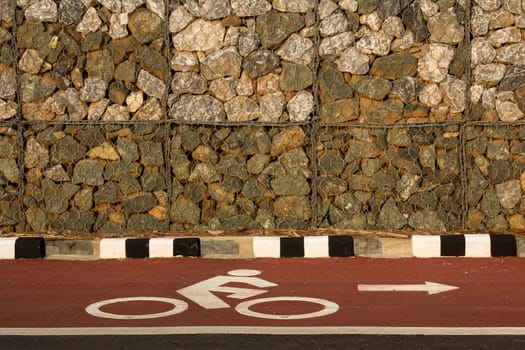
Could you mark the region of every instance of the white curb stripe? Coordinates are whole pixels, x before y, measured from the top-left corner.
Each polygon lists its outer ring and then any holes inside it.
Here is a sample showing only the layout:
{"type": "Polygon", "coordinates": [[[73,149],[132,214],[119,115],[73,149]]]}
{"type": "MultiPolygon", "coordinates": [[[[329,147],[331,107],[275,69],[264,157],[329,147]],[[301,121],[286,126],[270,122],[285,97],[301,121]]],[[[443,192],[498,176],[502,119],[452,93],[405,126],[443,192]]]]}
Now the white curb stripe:
{"type": "Polygon", "coordinates": [[[164,237],[160,238],[151,238],[149,241],[149,257],[154,258],[173,257],[173,252],[174,238],[164,237]]]}
{"type": "Polygon", "coordinates": [[[329,257],[329,241],[328,236],[309,236],[304,238],[304,257],[314,258],[321,257],[329,257]]]}
{"type": "Polygon", "coordinates": [[[15,243],[17,239],[17,237],[7,237],[5,238],[0,238],[0,259],[15,259],[15,243]]]}
{"type": "Polygon", "coordinates": [[[491,240],[489,234],[465,234],[465,257],[491,257],[491,240]]]}
{"type": "Polygon", "coordinates": [[[429,236],[414,235],[412,238],[412,249],[414,257],[441,257],[441,240],[440,236],[429,236]]]}
{"type": "Polygon", "coordinates": [[[261,257],[280,258],[280,237],[254,237],[252,241],[254,257],[261,257]]]}
{"type": "Polygon", "coordinates": [[[100,259],[121,259],[126,258],[126,238],[108,238],[100,240],[100,259]]]}

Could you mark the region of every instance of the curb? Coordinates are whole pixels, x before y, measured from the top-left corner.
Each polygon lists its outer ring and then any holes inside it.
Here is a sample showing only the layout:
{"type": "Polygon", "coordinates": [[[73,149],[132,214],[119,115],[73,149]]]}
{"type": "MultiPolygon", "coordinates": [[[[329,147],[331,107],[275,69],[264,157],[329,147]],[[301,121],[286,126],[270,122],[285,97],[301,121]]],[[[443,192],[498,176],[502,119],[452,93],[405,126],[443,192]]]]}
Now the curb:
{"type": "Polygon", "coordinates": [[[525,257],[525,237],[508,234],[458,234],[456,235],[416,235],[404,238],[394,238],[344,235],[293,237],[265,236],[243,237],[172,237],[150,238],[104,238],[97,240],[67,240],[45,239],[41,237],[10,237],[0,238],[0,259],[63,259],[76,260],[99,259],[152,258],[185,257],[226,258],[289,258],[298,257],[311,258],[352,257],[357,256],[387,258],[403,258],[414,257],[421,258],[444,257],[525,257]]]}

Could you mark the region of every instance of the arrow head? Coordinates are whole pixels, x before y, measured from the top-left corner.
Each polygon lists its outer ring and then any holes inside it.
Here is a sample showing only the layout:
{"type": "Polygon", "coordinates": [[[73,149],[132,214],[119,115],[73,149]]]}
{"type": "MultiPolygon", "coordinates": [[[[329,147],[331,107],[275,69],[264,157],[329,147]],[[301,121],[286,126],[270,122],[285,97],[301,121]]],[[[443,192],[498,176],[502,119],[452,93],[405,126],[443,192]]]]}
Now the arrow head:
{"type": "Polygon", "coordinates": [[[451,290],[459,289],[459,287],[443,284],[432,282],[426,281],[425,284],[427,287],[428,293],[429,295],[436,294],[444,292],[453,291],[451,290]]]}

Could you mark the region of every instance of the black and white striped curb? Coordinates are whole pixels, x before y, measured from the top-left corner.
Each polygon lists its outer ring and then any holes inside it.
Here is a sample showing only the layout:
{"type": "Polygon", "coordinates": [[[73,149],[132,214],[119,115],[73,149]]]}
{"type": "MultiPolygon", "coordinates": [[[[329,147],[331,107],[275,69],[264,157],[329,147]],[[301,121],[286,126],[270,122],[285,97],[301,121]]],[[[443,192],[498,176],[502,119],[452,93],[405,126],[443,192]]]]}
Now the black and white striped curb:
{"type": "Polygon", "coordinates": [[[254,257],[270,257],[274,258],[285,257],[349,257],[354,256],[354,244],[353,237],[349,236],[311,236],[307,237],[254,237],[252,241],[254,257]]]}
{"type": "Polygon", "coordinates": [[[462,234],[437,236],[431,235],[415,235],[408,239],[397,239],[394,245],[398,247],[394,255],[391,250],[391,242],[375,237],[354,237],[345,235],[329,236],[283,237],[268,236],[216,238],[186,238],[172,237],[150,238],[105,238],[98,241],[62,241],[52,240],[46,241],[40,237],[0,237],[0,259],[23,259],[81,255],[103,259],[187,257],[213,256],[217,254],[228,257],[259,258],[282,258],[301,257],[310,258],[363,256],[406,257],[502,257],[525,256],[525,237],[508,234],[462,234]]]}
{"type": "Polygon", "coordinates": [[[144,258],[153,257],[157,258],[181,256],[188,257],[201,257],[201,247],[199,238],[174,238],[164,237],[162,238],[114,238],[102,239],[100,242],[100,259],[107,259],[136,258],[144,258]]]}
{"type": "Polygon", "coordinates": [[[504,257],[517,256],[517,243],[515,235],[505,234],[466,234],[462,235],[425,236],[417,235],[412,236],[412,252],[414,257],[441,257],[445,256],[466,257],[504,257]]]}
{"type": "Polygon", "coordinates": [[[6,238],[0,238],[0,259],[23,259],[44,258],[46,254],[45,249],[45,240],[40,237],[8,237],[6,238]]]}

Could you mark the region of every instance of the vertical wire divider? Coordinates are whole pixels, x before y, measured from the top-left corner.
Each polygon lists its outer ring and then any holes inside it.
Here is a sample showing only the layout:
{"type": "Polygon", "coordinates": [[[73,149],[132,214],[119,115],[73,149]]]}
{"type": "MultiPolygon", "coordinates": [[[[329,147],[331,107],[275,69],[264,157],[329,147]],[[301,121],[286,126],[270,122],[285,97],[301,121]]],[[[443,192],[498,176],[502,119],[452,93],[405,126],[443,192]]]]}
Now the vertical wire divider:
{"type": "Polygon", "coordinates": [[[165,24],[164,39],[167,64],[167,71],[166,92],[161,104],[164,120],[164,144],[163,146],[165,162],[164,161],[165,167],[164,176],[165,178],[167,199],[166,208],[167,232],[170,232],[171,220],[171,215],[172,191],[171,162],[170,164],[171,151],[170,147],[171,135],[171,130],[172,124],[169,117],[168,110],[168,102],[171,83],[173,76],[170,64],[172,55],[171,54],[171,42],[169,30],[170,0],[164,0],[165,24]]]}
{"type": "Polygon", "coordinates": [[[465,89],[465,108],[463,118],[460,125],[459,144],[460,149],[459,162],[460,160],[461,193],[462,202],[461,205],[462,210],[461,219],[462,229],[467,231],[468,210],[467,189],[468,183],[466,166],[467,162],[466,155],[466,145],[465,128],[466,128],[472,106],[471,105],[471,100],[470,89],[472,84],[471,77],[471,25],[470,27],[472,0],[467,0],[467,3],[465,17],[464,43],[467,51],[465,69],[466,86],[465,89]]]}
{"type": "Polygon", "coordinates": [[[314,99],[314,111],[309,121],[310,145],[310,157],[311,163],[310,167],[312,172],[311,179],[311,196],[310,203],[312,210],[311,226],[317,228],[319,224],[318,183],[317,145],[317,141],[319,134],[319,115],[320,105],[319,82],[320,56],[319,57],[320,38],[319,27],[320,23],[319,6],[319,0],[316,0],[314,8],[315,21],[314,52],[314,73],[312,90],[314,99]]]}
{"type": "Polygon", "coordinates": [[[20,231],[25,232],[28,226],[26,222],[26,218],[24,212],[24,189],[25,191],[24,152],[23,121],[22,114],[22,98],[20,84],[19,56],[17,41],[18,27],[16,11],[16,3],[13,8],[12,42],[11,45],[13,52],[13,65],[15,70],[16,84],[16,93],[15,100],[17,104],[17,113],[15,119],[15,124],[17,128],[17,145],[18,149],[17,156],[17,163],[19,171],[18,188],[18,216],[20,231]]]}

